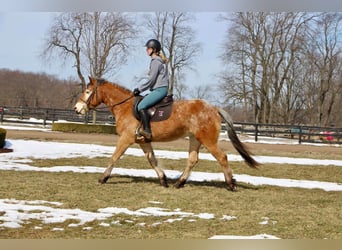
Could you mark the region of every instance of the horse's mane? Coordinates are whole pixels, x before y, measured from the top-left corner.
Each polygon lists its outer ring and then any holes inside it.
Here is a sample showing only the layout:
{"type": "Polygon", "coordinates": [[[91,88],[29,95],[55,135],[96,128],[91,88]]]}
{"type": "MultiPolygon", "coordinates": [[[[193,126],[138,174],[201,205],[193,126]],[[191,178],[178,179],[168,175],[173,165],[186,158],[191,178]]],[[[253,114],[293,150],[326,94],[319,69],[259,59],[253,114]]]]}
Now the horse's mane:
{"type": "Polygon", "coordinates": [[[129,93],[133,92],[129,89],[116,83],[111,82],[103,78],[96,78],[96,81],[98,85],[102,85],[106,83],[113,85],[114,87],[122,90],[128,93],[129,93]]]}

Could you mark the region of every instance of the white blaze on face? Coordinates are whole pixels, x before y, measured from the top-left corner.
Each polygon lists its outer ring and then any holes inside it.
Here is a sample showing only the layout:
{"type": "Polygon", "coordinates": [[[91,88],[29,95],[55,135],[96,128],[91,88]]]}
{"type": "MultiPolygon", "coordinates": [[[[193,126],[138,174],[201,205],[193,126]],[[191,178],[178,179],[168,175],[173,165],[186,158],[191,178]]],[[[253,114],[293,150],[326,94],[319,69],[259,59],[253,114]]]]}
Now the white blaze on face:
{"type": "Polygon", "coordinates": [[[82,97],[80,99],[75,105],[74,108],[76,112],[84,115],[88,109],[87,103],[86,103],[90,97],[92,93],[92,91],[88,90],[86,90],[82,97]]]}
{"type": "Polygon", "coordinates": [[[86,103],[90,97],[92,93],[92,91],[91,91],[87,89],[86,89],[84,94],[83,99],[86,103]]]}

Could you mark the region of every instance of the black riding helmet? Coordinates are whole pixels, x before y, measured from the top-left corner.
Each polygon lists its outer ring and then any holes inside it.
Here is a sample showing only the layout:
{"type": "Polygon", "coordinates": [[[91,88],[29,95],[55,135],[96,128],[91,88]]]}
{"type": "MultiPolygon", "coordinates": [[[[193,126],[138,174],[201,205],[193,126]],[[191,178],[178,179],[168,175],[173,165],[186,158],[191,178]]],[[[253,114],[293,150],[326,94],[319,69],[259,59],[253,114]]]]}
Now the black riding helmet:
{"type": "Polygon", "coordinates": [[[150,48],[156,49],[154,50],[157,52],[159,52],[161,49],[161,45],[159,41],[155,39],[151,39],[147,41],[145,47],[150,48]]]}

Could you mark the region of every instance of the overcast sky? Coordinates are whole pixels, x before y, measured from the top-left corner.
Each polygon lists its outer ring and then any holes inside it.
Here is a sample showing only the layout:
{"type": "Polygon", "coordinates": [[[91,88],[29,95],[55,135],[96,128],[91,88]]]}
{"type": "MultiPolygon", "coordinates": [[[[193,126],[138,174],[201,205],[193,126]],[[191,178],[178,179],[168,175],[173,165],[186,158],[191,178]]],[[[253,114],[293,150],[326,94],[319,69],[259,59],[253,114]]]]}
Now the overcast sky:
{"type": "MultiPolygon", "coordinates": [[[[74,68],[70,65],[61,66],[61,62],[58,57],[54,62],[48,64],[39,57],[47,31],[51,25],[52,19],[55,13],[47,12],[4,12],[0,14],[0,30],[1,34],[0,45],[0,68],[4,68],[14,70],[20,70],[28,72],[42,72],[53,75],[63,79],[77,76],[74,68]]],[[[217,57],[220,53],[225,31],[227,28],[227,23],[216,21],[220,12],[194,12],[197,21],[192,24],[197,33],[196,40],[202,44],[202,51],[196,59],[195,67],[197,72],[188,71],[187,74],[186,84],[194,86],[212,83],[217,80],[213,77],[221,70],[220,61],[217,57]]],[[[150,59],[146,54],[143,43],[141,49],[133,50],[128,62],[113,79],[108,79],[125,85],[129,87],[136,86],[135,77],[144,74],[147,70],[150,59]]],[[[83,73],[88,75],[88,72],[83,73]]]]}

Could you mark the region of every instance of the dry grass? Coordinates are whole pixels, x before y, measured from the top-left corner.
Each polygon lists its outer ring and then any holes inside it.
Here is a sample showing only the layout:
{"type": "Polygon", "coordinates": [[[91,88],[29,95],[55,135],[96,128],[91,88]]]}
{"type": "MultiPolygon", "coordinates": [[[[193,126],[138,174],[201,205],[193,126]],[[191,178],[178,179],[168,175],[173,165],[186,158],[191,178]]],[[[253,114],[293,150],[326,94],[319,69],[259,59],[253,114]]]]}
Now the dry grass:
{"type": "MultiPolygon", "coordinates": [[[[42,223],[34,220],[18,229],[0,229],[1,238],[90,238],[133,239],[205,239],[217,234],[244,235],[252,235],[264,233],[287,239],[342,239],[342,220],[340,210],[342,204],[340,192],[327,192],[320,190],[312,190],[266,186],[257,187],[245,184],[239,184],[239,191],[234,193],[226,190],[223,182],[205,182],[201,183],[189,182],[184,189],[165,188],[161,187],[157,179],[140,178],[113,176],[106,185],[97,184],[98,174],[62,173],[28,172],[1,171],[0,198],[14,198],[20,200],[42,200],[63,202],[63,208],[79,208],[83,210],[96,212],[98,208],[113,207],[121,207],[133,210],[151,206],[150,201],[158,201],[163,203],[156,206],[173,210],[179,208],[183,211],[195,213],[215,213],[215,218],[210,220],[198,219],[192,223],[186,220],[152,226],[153,223],[160,222],[167,218],[149,217],[136,217],[125,215],[117,215],[105,221],[109,223],[116,220],[121,222],[122,226],[112,225],[108,227],[101,227],[98,220],[84,225],[94,227],[88,232],[79,227],[73,228],[68,227],[71,221],[60,224],[43,225],[43,229],[37,230],[33,227],[42,223]],[[221,220],[223,215],[237,216],[237,220],[227,221],[221,220]],[[265,216],[269,218],[269,222],[266,226],[259,224],[265,216]],[[63,227],[64,231],[50,231],[55,227],[63,227]],[[143,228],[138,223],[147,223],[143,228]]],[[[68,159],[35,161],[34,165],[40,166],[71,165],[86,165],[103,166],[109,160],[104,158],[88,159],[68,159]]],[[[256,171],[264,175],[283,178],[284,173],[292,171],[299,166],[282,166],[273,171],[271,166],[267,166],[268,171],[256,171]]],[[[128,166],[132,167],[147,166],[146,160],[138,157],[127,156],[119,162],[120,167],[128,166]]],[[[205,161],[196,170],[219,169],[215,162],[205,161]]],[[[163,159],[163,164],[169,169],[184,164],[183,160],[172,161],[163,159]]],[[[325,174],[324,181],[333,181],[337,174],[341,180],[341,173],[338,168],[331,168],[332,176],[325,174]]],[[[250,171],[243,163],[234,163],[235,172],[242,170],[250,171]]],[[[302,170],[295,174],[301,178],[309,174],[302,170]]],[[[316,167],[304,167],[300,167],[314,170],[318,172],[316,167]]]]}
{"type": "MultiPolygon", "coordinates": [[[[265,144],[257,143],[247,143],[248,148],[256,155],[281,156],[285,156],[297,158],[329,159],[342,160],[342,148],[329,145],[324,146],[302,145],[265,144]]],[[[115,146],[119,136],[114,135],[102,134],[69,133],[52,132],[52,131],[48,133],[40,131],[12,130],[7,130],[7,139],[22,139],[46,141],[52,141],[71,142],[91,144],[97,144],[109,146],[115,146]]],[[[180,151],[188,151],[188,139],[180,139],[165,143],[153,143],[154,148],[158,149],[180,151]]],[[[229,141],[220,141],[219,144],[222,149],[229,154],[238,154],[229,141]]],[[[203,147],[201,152],[207,152],[203,147]]],[[[133,147],[138,147],[137,145],[133,145],[133,147]]],[[[239,137],[242,139],[241,134],[239,137]]]]}
{"type": "MultiPolygon", "coordinates": [[[[257,169],[250,168],[242,162],[229,162],[230,166],[236,174],[247,174],[255,176],[259,176],[275,178],[279,178],[303,180],[311,180],[333,182],[341,182],[342,178],[342,168],[334,166],[322,166],[300,165],[278,164],[263,164],[257,169]]],[[[32,160],[31,166],[43,167],[62,166],[66,165],[106,167],[109,161],[108,157],[102,157],[90,158],[81,157],[79,158],[69,158],[32,160]]],[[[125,155],[123,158],[118,161],[117,166],[125,168],[145,169],[149,169],[150,166],[145,158],[125,155]]],[[[165,169],[183,171],[186,165],[187,160],[185,159],[176,160],[164,159],[158,159],[158,164],[165,169]]],[[[210,172],[215,173],[215,172],[222,173],[221,169],[218,163],[214,161],[200,160],[199,162],[193,170],[194,171],[210,172]]]]}
{"type": "MultiPolygon", "coordinates": [[[[81,227],[69,228],[70,221],[59,224],[43,224],[39,221],[32,221],[18,229],[0,229],[0,238],[24,238],[35,239],[40,238],[111,239],[205,239],[218,234],[240,235],[270,234],[285,239],[342,239],[342,216],[340,211],[342,206],[341,192],[327,192],[316,189],[285,188],[269,186],[256,186],[240,183],[237,192],[228,192],[223,182],[190,182],[182,189],[167,188],[160,187],[158,179],[139,178],[124,176],[114,176],[104,185],[97,184],[98,174],[28,172],[0,171],[1,178],[0,187],[0,199],[13,198],[20,200],[41,200],[63,202],[62,208],[75,208],[95,212],[100,208],[113,207],[120,207],[132,210],[153,206],[174,210],[178,208],[185,212],[214,214],[216,218],[208,220],[201,219],[191,222],[185,219],[171,223],[163,223],[153,226],[157,222],[161,222],[169,218],[152,217],[137,217],[121,214],[111,217],[103,222],[121,221],[121,226],[111,224],[108,228],[101,226],[98,220],[85,225],[93,228],[88,232],[81,227]],[[221,220],[223,215],[237,216],[237,219],[229,221],[221,220]],[[259,224],[267,216],[269,223],[265,225],[259,224]],[[65,231],[50,231],[56,227],[62,227],[65,231]],[[149,202],[158,200],[161,204],[154,205],[149,202]],[[43,227],[39,230],[33,228],[38,225],[43,227]],[[138,223],[147,223],[142,228],[138,223]]],[[[278,164],[265,164],[258,170],[250,169],[242,162],[231,162],[230,165],[236,174],[246,174],[278,178],[302,179],[335,182],[342,182],[342,167],[324,166],[309,166],[278,164]]],[[[308,157],[313,156],[319,158],[342,159],[341,149],[328,147],[324,148],[297,146],[278,146],[248,145],[255,155],[277,155],[295,157],[308,157]]],[[[106,167],[109,158],[75,158],[77,159],[34,160],[32,164],[40,167],[63,166],[93,166],[106,167]]],[[[150,169],[147,161],[143,158],[125,155],[118,163],[119,167],[139,168],[150,169]]],[[[215,162],[201,160],[193,171],[221,172],[220,166],[215,162]]],[[[183,170],[187,160],[177,160],[159,159],[159,163],[166,169],[183,170]]],[[[82,136],[85,143],[105,141],[107,137],[96,138],[92,135],[74,135],[74,140],[62,133],[63,141],[79,141],[82,136]]],[[[174,144],[157,144],[155,148],[185,150],[187,146],[186,139],[174,144]]],[[[25,136],[34,139],[38,136],[42,140],[58,140],[56,135],[51,133],[32,135],[25,132],[25,136]]],[[[222,146],[226,152],[237,154],[228,143],[223,142],[222,146]]],[[[109,138],[105,145],[114,145],[109,138]]],[[[9,137],[14,136],[10,130],[9,137]]],[[[15,136],[22,136],[18,132],[15,136]]]]}

